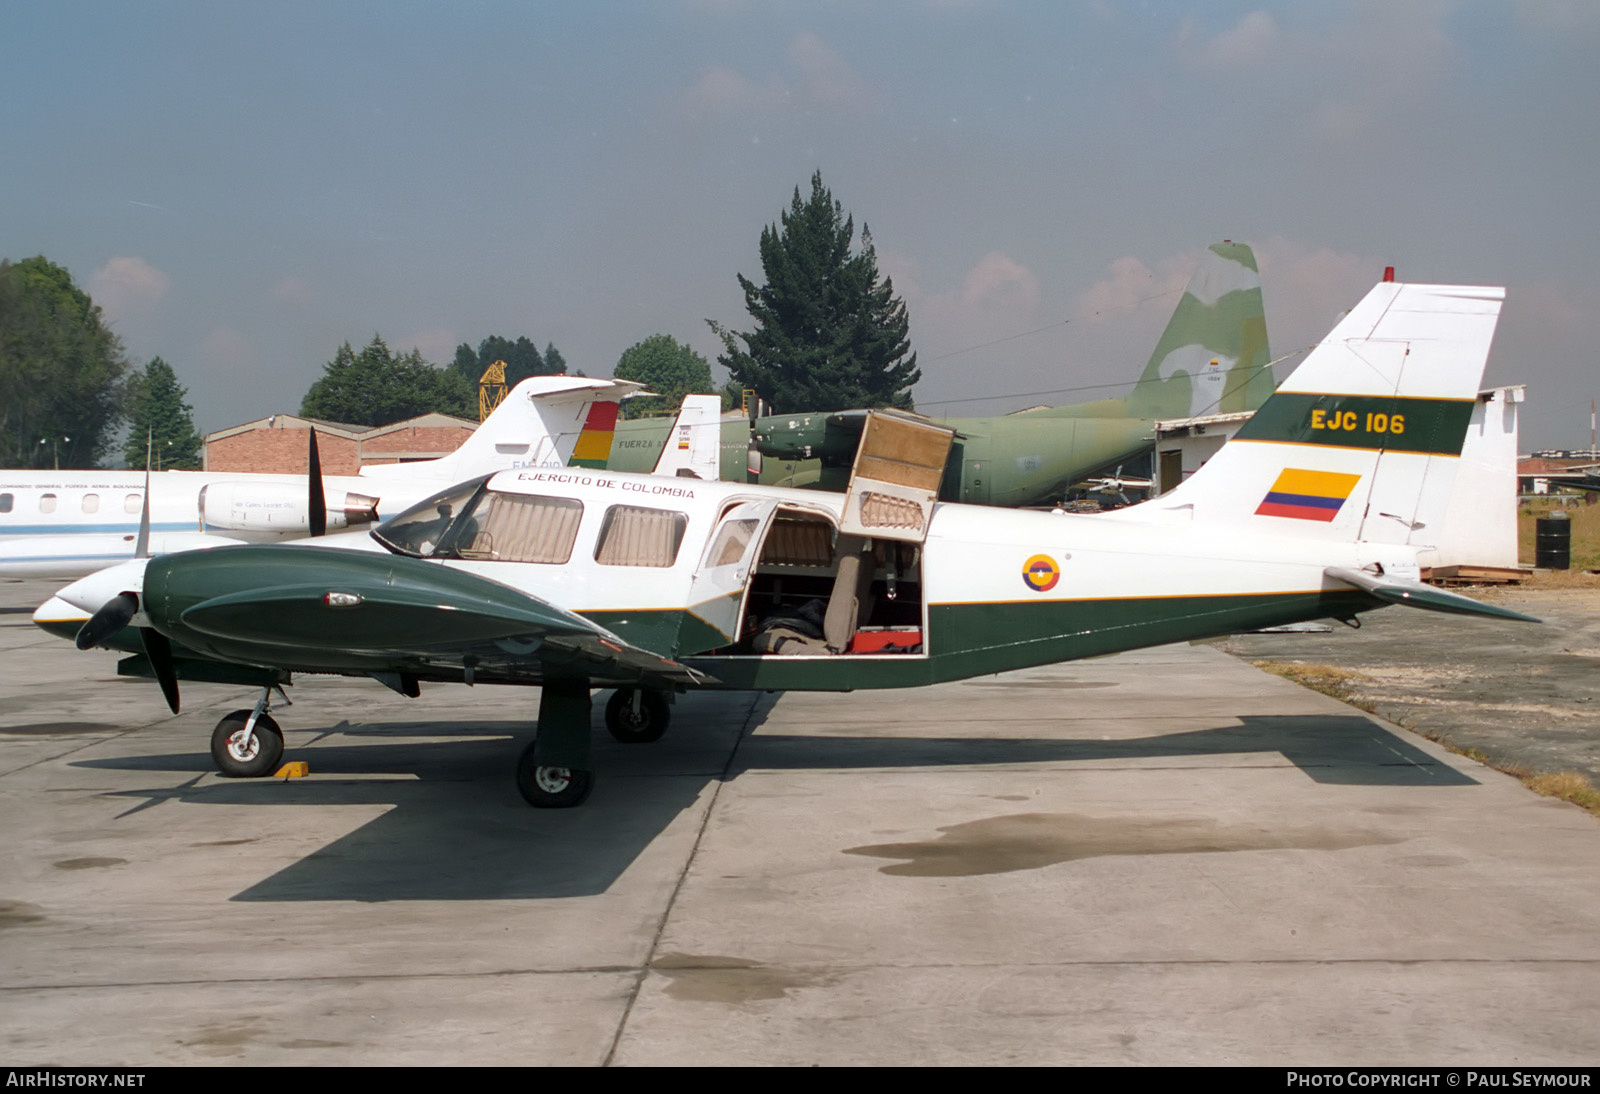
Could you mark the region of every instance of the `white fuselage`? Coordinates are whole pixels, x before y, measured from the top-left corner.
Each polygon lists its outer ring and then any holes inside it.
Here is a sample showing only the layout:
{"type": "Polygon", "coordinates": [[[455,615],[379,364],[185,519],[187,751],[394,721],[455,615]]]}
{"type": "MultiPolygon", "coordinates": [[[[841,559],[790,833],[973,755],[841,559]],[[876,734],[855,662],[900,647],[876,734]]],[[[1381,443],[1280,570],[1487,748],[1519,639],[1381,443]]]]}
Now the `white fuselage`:
{"type": "MultiPolygon", "coordinates": [[[[0,577],[77,577],[133,557],[147,488],[144,471],[44,471],[0,470],[0,577]]],[[[307,481],[305,476],[214,472],[166,471],[149,474],[150,554],[239,542],[271,542],[307,534],[307,481]]],[[[323,483],[328,505],[339,509],[330,518],[330,527],[343,527],[342,512],[349,494],[381,501],[380,515],[401,510],[449,483],[421,473],[410,481],[394,478],[378,482],[365,476],[326,476],[323,483]]]]}
{"type": "MultiPolygon", "coordinates": [[[[1280,594],[1337,588],[1322,572],[1329,566],[1362,566],[1373,560],[1366,545],[1285,536],[1241,535],[1240,528],[1182,521],[1150,504],[1118,511],[1117,516],[1050,513],[939,503],[919,555],[923,605],[1019,604],[1108,599],[1280,594]],[[1057,569],[1060,578],[1047,588],[1024,577],[1029,561],[1042,556],[1057,569]]],[[[705,598],[693,589],[696,576],[712,568],[707,552],[727,510],[742,503],[760,503],[787,514],[818,516],[837,528],[847,495],[795,489],[663,479],[619,472],[544,469],[501,473],[489,481],[491,490],[576,500],[585,507],[567,562],[560,564],[454,559],[445,564],[476,573],[577,613],[695,609],[705,598]],[[668,510],[687,517],[683,541],[670,567],[601,564],[594,558],[608,510],[617,505],[668,510]]],[[[745,577],[761,557],[759,541],[745,558],[745,577]]]]}

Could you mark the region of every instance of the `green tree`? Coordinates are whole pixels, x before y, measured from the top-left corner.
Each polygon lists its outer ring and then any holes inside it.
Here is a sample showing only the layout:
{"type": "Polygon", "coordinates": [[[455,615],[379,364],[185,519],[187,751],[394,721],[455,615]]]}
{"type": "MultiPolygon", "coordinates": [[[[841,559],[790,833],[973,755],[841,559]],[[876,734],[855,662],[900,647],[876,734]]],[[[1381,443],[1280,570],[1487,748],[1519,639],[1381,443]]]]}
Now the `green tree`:
{"type": "Polygon", "coordinates": [[[300,412],[302,416],[357,425],[374,426],[385,425],[434,411],[475,420],[477,416],[477,390],[454,371],[438,369],[422,358],[417,349],[401,356],[392,353],[377,334],[358,355],[346,341],[303,399],[300,412]]]}
{"type": "Polygon", "coordinates": [[[142,372],[130,378],[126,386],[126,400],[129,431],[123,446],[124,466],[144,469],[148,452],[153,469],[199,469],[202,440],[194,426],[191,407],[185,402],[186,390],[178,382],[174,371],[160,356],[153,358],[142,372]]]}
{"type": "Polygon", "coordinates": [[[715,393],[709,363],[704,356],[667,334],[657,334],[643,340],[623,352],[613,373],[614,377],[643,383],[660,397],[627,399],[623,404],[624,418],[635,418],[651,414],[672,413],[681,405],[684,395],[715,393]]]}
{"type": "Polygon", "coordinates": [[[565,370],[564,361],[552,342],[542,356],[535,344],[524,335],[513,341],[497,335],[493,335],[480,342],[476,351],[466,342],[458,346],[449,369],[467,380],[474,390],[484,372],[498,359],[506,363],[506,382],[510,387],[531,376],[559,374],[565,370]]]}
{"type": "Polygon", "coordinates": [[[781,215],[781,226],[769,224],[760,237],[760,256],[766,283],[758,287],[741,274],[738,278],[756,328],[748,333],[734,332],[708,319],[727,351],[719,359],[741,386],[753,389],[778,412],[911,405],[910,389],[920,378],[914,353],[909,353],[907,312],[887,277],[880,278],[870,232],[863,226],[860,250],[852,253],[853,221],[823,185],[819,171],[812,176],[810,198],[803,201],[797,187],[789,210],[781,215]]]}
{"type": "Polygon", "coordinates": [[[0,259],[0,467],[92,467],[109,451],[121,413],[121,380],[128,366],[119,339],[104,325],[99,307],[73,283],[69,272],[40,255],[14,263],[0,259]]]}

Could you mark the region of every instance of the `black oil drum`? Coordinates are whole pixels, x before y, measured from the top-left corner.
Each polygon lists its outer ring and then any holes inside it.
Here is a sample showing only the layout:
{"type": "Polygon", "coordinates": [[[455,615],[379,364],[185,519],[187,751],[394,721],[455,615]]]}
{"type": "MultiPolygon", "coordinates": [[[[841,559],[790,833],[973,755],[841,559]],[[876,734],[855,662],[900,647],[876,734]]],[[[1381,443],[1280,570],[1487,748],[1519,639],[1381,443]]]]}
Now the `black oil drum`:
{"type": "Polygon", "coordinates": [[[1565,570],[1570,569],[1570,519],[1566,513],[1554,513],[1549,516],[1536,518],[1536,551],[1535,563],[1538,568],[1565,570]]]}

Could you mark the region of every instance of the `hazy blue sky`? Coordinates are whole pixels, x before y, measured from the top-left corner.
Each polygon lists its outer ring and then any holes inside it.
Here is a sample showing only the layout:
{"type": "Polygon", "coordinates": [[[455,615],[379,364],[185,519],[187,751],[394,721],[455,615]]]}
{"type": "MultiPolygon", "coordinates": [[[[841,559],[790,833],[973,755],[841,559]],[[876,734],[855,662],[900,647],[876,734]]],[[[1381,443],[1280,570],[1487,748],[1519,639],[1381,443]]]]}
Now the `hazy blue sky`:
{"type": "Polygon", "coordinates": [[[1503,284],[1510,288],[1488,379],[1528,384],[1523,447],[1587,445],[1600,329],[1600,4],[1589,2],[1032,3],[974,0],[814,3],[697,0],[651,3],[86,3],[9,0],[0,6],[0,255],[42,254],[66,266],[104,309],[136,363],[160,353],[179,371],[203,431],[293,409],[341,342],[383,338],[443,364],[458,343],[496,334],[556,343],[572,367],[606,376],[625,347],[665,331],[716,358],[707,318],[747,327],[736,272],[760,279],[756,240],[815,169],[874,241],[908,307],[921,368],[918,405],[931,413],[986,413],[1089,396],[1026,394],[1133,380],[1203,246],[1221,237],[1251,242],[1260,260],[1274,355],[1314,342],[1392,264],[1403,280],[1503,284]]]}

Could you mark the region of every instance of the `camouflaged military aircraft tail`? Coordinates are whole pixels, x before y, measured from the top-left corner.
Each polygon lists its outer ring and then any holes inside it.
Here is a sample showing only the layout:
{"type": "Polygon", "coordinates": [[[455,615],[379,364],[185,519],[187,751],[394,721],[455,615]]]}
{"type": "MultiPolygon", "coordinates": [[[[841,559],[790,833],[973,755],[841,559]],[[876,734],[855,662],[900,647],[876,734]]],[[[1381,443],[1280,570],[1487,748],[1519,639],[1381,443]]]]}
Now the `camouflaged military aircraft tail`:
{"type": "Polygon", "coordinates": [[[1261,286],[1254,254],[1248,245],[1226,241],[1211,245],[1203,255],[1138,381],[1127,397],[1032,412],[1043,415],[1161,420],[1256,410],[1273,394],[1274,386],[1261,286]]]}
{"type": "Polygon", "coordinates": [[[1230,242],[1212,244],[1191,279],[1143,374],[1126,402],[1131,416],[1165,419],[1258,409],[1274,391],[1260,279],[1253,253],[1247,245],[1230,242]]]}
{"type": "MultiPolygon", "coordinates": [[[[1089,476],[1138,459],[1148,451],[1157,421],[1257,409],[1274,391],[1262,295],[1254,256],[1248,245],[1226,241],[1207,248],[1146,366],[1128,396],[989,417],[934,419],[959,433],[940,494],[947,500],[1006,506],[1035,506],[1059,500],[1089,476]]],[[[790,462],[791,476],[763,475],[763,481],[843,490],[845,473],[852,461],[864,411],[825,414],[785,414],[759,420],[754,430],[761,452],[782,461],[809,461],[810,467],[790,462]]]]}

